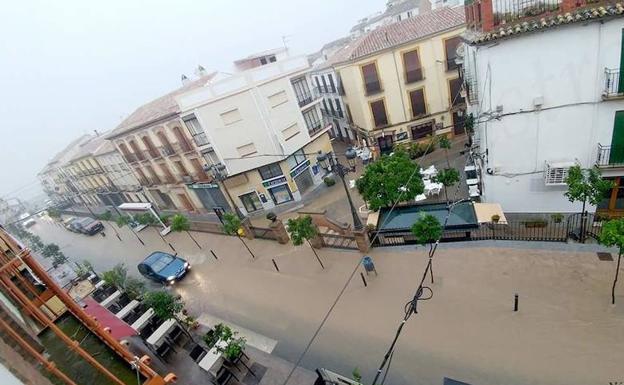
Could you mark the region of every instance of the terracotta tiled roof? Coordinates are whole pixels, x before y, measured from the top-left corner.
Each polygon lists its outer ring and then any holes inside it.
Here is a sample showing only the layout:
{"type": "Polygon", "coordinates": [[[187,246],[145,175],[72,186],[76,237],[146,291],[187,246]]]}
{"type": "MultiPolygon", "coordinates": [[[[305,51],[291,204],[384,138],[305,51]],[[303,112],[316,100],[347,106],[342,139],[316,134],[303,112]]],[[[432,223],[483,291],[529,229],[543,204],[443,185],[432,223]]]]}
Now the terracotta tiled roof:
{"type": "Polygon", "coordinates": [[[564,14],[553,15],[539,19],[514,23],[510,23],[487,33],[476,33],[465,37],[474,44],[485,43],[532,32],[544,30],[562,25],[570,24],[595,20],[624,15],[624,5],[621,3],[607,4],[603,6],[578,9],[564,14]]]}
{"type": "Polygon", "coordinates": [[[353,60],[390,48],[433,35],[455,28],[459,27],[465,24],[465,12],[464,7],[444,7],[398,22],[380,27],[370,32],[355,40],[339,51],[331,58],[332,63],[336,63],[353,60]]]}
{"type": "Polygon", "coordinates": [[[216,72],[213,72],[189,83],[180,88],[139,107],[110,133],[105,137],[110,138],[114,137],[138,127],[143,126],[180,112],[177,104],[175,100],[175,96],[196,88],[202,87],[216,75],[216,72]]]}

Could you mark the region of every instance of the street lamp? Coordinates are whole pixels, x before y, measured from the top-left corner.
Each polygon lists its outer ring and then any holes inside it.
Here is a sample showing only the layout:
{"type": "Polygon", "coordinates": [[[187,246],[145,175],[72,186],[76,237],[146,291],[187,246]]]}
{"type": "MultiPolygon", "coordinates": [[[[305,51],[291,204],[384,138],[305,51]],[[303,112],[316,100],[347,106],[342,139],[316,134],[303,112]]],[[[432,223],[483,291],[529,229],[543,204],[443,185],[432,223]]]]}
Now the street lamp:
{"type": "Polygon", "coordinates": [[[335,171],[338,176],[341,180],[347,196],[353,220],[354,230],[363,230],[363,225],[354,205],[345,180],[345,176],[350,172],[355,172],[355,167],[357,154],[353,148],[349,148],[345,153],[349,166],[349,167],[340,164],[333,153],[326,154],[319,150],[317,157],[317,160],[319,164],[326,172],[335,171]]]}
{"type": "Polygon", "coordinates": [[[223,181],[227,178],[227,171],[226,166],[221,163],[217,163],[219,164],[209,165],[205,164],[203,168],[205,172],[209,172],[213,177],[216,180],[222,184],[222,187],[225,191],[232,209],[233,209],[239,219],[243,220],[246,218],[235,203],[230,194],[223,181]]]}

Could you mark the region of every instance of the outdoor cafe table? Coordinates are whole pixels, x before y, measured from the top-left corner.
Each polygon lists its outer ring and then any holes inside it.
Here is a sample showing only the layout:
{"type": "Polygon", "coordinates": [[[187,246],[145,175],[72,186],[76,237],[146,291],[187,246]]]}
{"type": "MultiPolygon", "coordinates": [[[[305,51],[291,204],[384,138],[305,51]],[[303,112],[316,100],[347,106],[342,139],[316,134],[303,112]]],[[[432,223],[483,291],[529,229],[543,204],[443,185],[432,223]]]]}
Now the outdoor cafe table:
{"type": "Polygon", "coordinates": [[[122,319],[127,315],[135,308],[139,305],[139,301],[135,300],[132,300],[131,302],[127,304],[124,308],[119,311],[116,315],[119,319],[122,319]]]}
{"type": "Polygon", "coordinates": [[[131,326],[134,329],[138,332],[140,332],[143,327],[147,324],[150,319],[154,314],[154,310],[150,307],[146,312],[139,317],[131,326]]]}
{"type": "Polygon", "coordinates": [[[216,374],[210,371],[211,369],[221,357],[221,353],[216,349],[219,347],[224,348],[228,345],[225,341],[219,340],[214,347],[210,349],[200,362],[198,364],[201,368],[211,373],[216,376],[216,374]]]}
{"type": "Polygon", "coordinates": [[[170,318],[161,324],[147,339],[147,343],[155,347],[159,347],[164,339],[165,335],[171,331],[176,324],[176,319],[170,318]]]}
{"type": "Polygon", "coordinates": [[[119,297],[120,297],[122,293],[118,290],[112,294],[100,303],[101,306],[106,308],[107,307],[114,301],[119,297]]]}

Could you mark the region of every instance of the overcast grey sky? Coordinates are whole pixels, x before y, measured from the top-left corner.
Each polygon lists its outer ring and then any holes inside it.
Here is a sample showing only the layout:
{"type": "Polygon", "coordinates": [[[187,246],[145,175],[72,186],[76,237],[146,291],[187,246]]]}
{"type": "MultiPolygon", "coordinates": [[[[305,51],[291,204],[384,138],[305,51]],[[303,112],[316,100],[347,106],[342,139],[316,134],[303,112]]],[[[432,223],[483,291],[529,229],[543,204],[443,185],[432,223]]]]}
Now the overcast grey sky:
{"type": "Polygon", "coordinates": [[[312,53],[325,43],[345,35],[358,19],[385,7],[385,0],[262,0],[179,0],[175,1],[153,0],[147,1],[125,0],[89,1],[79,0],[37,1],[4,1],[0,15],[0,136],[2,140],[0,155],[0,196],[12,195],[27,198],[40,192],[35,174],[73,138],[96,129],[102,131],[113,128],[138,106],[179,86],[181,73],[191,75],[198,64],[210,69],[228,70],[233,60],[255,52],[280,46],[284,35],[288,35],[288,46],[296,53],[312,53]]]}

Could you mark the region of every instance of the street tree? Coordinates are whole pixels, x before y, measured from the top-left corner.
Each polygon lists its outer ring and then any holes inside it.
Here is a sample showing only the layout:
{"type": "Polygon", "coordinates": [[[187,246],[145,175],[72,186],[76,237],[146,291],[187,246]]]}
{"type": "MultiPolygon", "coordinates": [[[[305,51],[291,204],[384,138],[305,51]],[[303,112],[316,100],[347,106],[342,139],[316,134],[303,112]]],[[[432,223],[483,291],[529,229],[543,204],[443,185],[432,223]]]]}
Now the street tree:
{"type": "Polygon", "coordinates": [[[612,304],[615,304],[615,290],[619,274],[621,258],[624,251],[624,218],[611,220],[603,224],[602,231],[599,237],[599,243],[608,247],[618,247],[618,257],[615,275],[612,287],[612,304]]]}
{"type": "Polygon", "coordinates": [[[184,325],[179,316],[183,309],[185,304],[179,295],[174,295],[169,292],[162,290],[157,291],[152,291],[148,292],[143,295],[143,302],[147,308],[152,308],[156,316],[163,321],[170,319],[175,319],[176,321],[189,337],[192,337],[184,325]]]}
{"type": "Polygon", "coordinates": [[[223,224],[222,229],[226,234],[230,235],[234,235],[238,237],[238,238],[243,244],[253,258],[255,258],[255,256],[250,249],[242,237],[240,236],[242,231],[241,227],[242,223],[238,216],[230,212],[223,213],[222,220],[223,224]]]}
{"type": "Polygon", "coordinates": [[[434,283],[432,262],[431,260],[433,256],[434,244],[442,237],[443,227],[437,218],[433,215],[421,213],[421,215],[417,221],[412,225],[411,230],[416,239],[416,242],[421,245],[429,244],[429,253],[428,253],[430,261],[431,282],[434,283]]]}
{"type": "Polygon", "coordinates": [[[119,228],[120,228],[129,224],[131,220],[131,218],[127,215],[119,215],[115,220],[116,223],[119,228]]]}
{"type": "Polygon", "coordinates": [[[123,263],[118,263],[110,270],[102,273],[102,279],[107,283],[121,290],[125,288],[127,277],[128,279],[127,272],[127,266],[123,263]]]}
{"type": "Polygon", "coordinates": [[[53,207],[52,207],[48,209],[47,210],[47,214],[50,218],[57,219],[61,217],[60,211],[57,209],[53,207]]]}
{"type": "Polygon", "coordinates": [[[460,176],[458,171],[454,168],[445,168],[447,169],[440,170],[436,176],[432,179],[435,181],[442,184],[444,187],[445,199],[448,207],[450,203],[448,193],[448,189],[460,181],[460,176]]]}
{"type": "Polygon", "coordinates": [[[112,218],[112,214],[108,209],[107,211],[100,215],[99,218],[101,220],[106,221],[110,221],[112,218]]]}
{"type": "Polygon", "coordinates": [[[390,206],[398,202],[409,200],[424,192],[424,184],[421,176],[419,172],[419,166],[410,160],[409,156],[405,151],[401,150],[396,152],[391,156],[384,156],[377,161],[367,166],[362,177],[357,180],[356,185],[359,192],[367,203],[371,210],[376,211],[383,207],[390,206]]]}
{"type": "Polygon", "coordinates": [[[202,248],[195,238],[191,234],[189,231],[190,229],[190,223],[189,219],[185,216],[181,214],[176,214],[171,218],[171,222],[170,227],[172,231],[177,232],[182,232],[182,231],[186,232],[188,236],[192,239],[199,249],[203,249],[202,248]]]}
{"type": "Polygon", "coordinates": [[[132,276],[128,276],[125,281],[124,290],[130,300],[135,300],[143,296],[145,292],[145,283],[141,280],[137,278],[132,276]]]}
{"type": "Polygon", "coordinates": [[[59,254],[60,252],[60,247],[53,243],[52,243],[45,245],[42,249],[41,254],[46,258],[50,258],[55,256],[59,254]]]}
{"type": "Polygon", "coordinates": [[[319,235],[318,228],[313,224],[311,216],[305,215],[293,219],[289,219],[287,223],[287,230],[290,234],[293,245],[297,246],[302,245],[304,241],[308,243],[321,267],[324,269],[324,266],[315,249],[309,241],[319,235]]]}
{"type": "Polygon", "coordinates": [[[446,135],[440,135],[438,141],[439,147],[443,149],[444,149],[448,168],[451,168],[449,156],[449,149],[450,151],[452,145],[451,142],[446,135]]]}
{"type": "Polygon", "coordinates": [[[52,262],[52,266],[55,268],[56,268],[60,265],[65,263],[68,260],[66,256],[61,252],[59,252],[53,256],[52,262]]]}
{"type": "Polygon", "coordinates": [[[612,181],[602,179],[600,170],[596,167],[590,169],[584,170],[578,165],[574,165],[568,171],[568,175],[565,180],[568,189],[564,194],[570,202],[582,202],[580,238],[580,242],[584,242],[585,238],[586,219],[587,215],[586,208],[587,203],[593,205],[597,205],[603,198],[606,193],[614,186],[612,181]]]}

